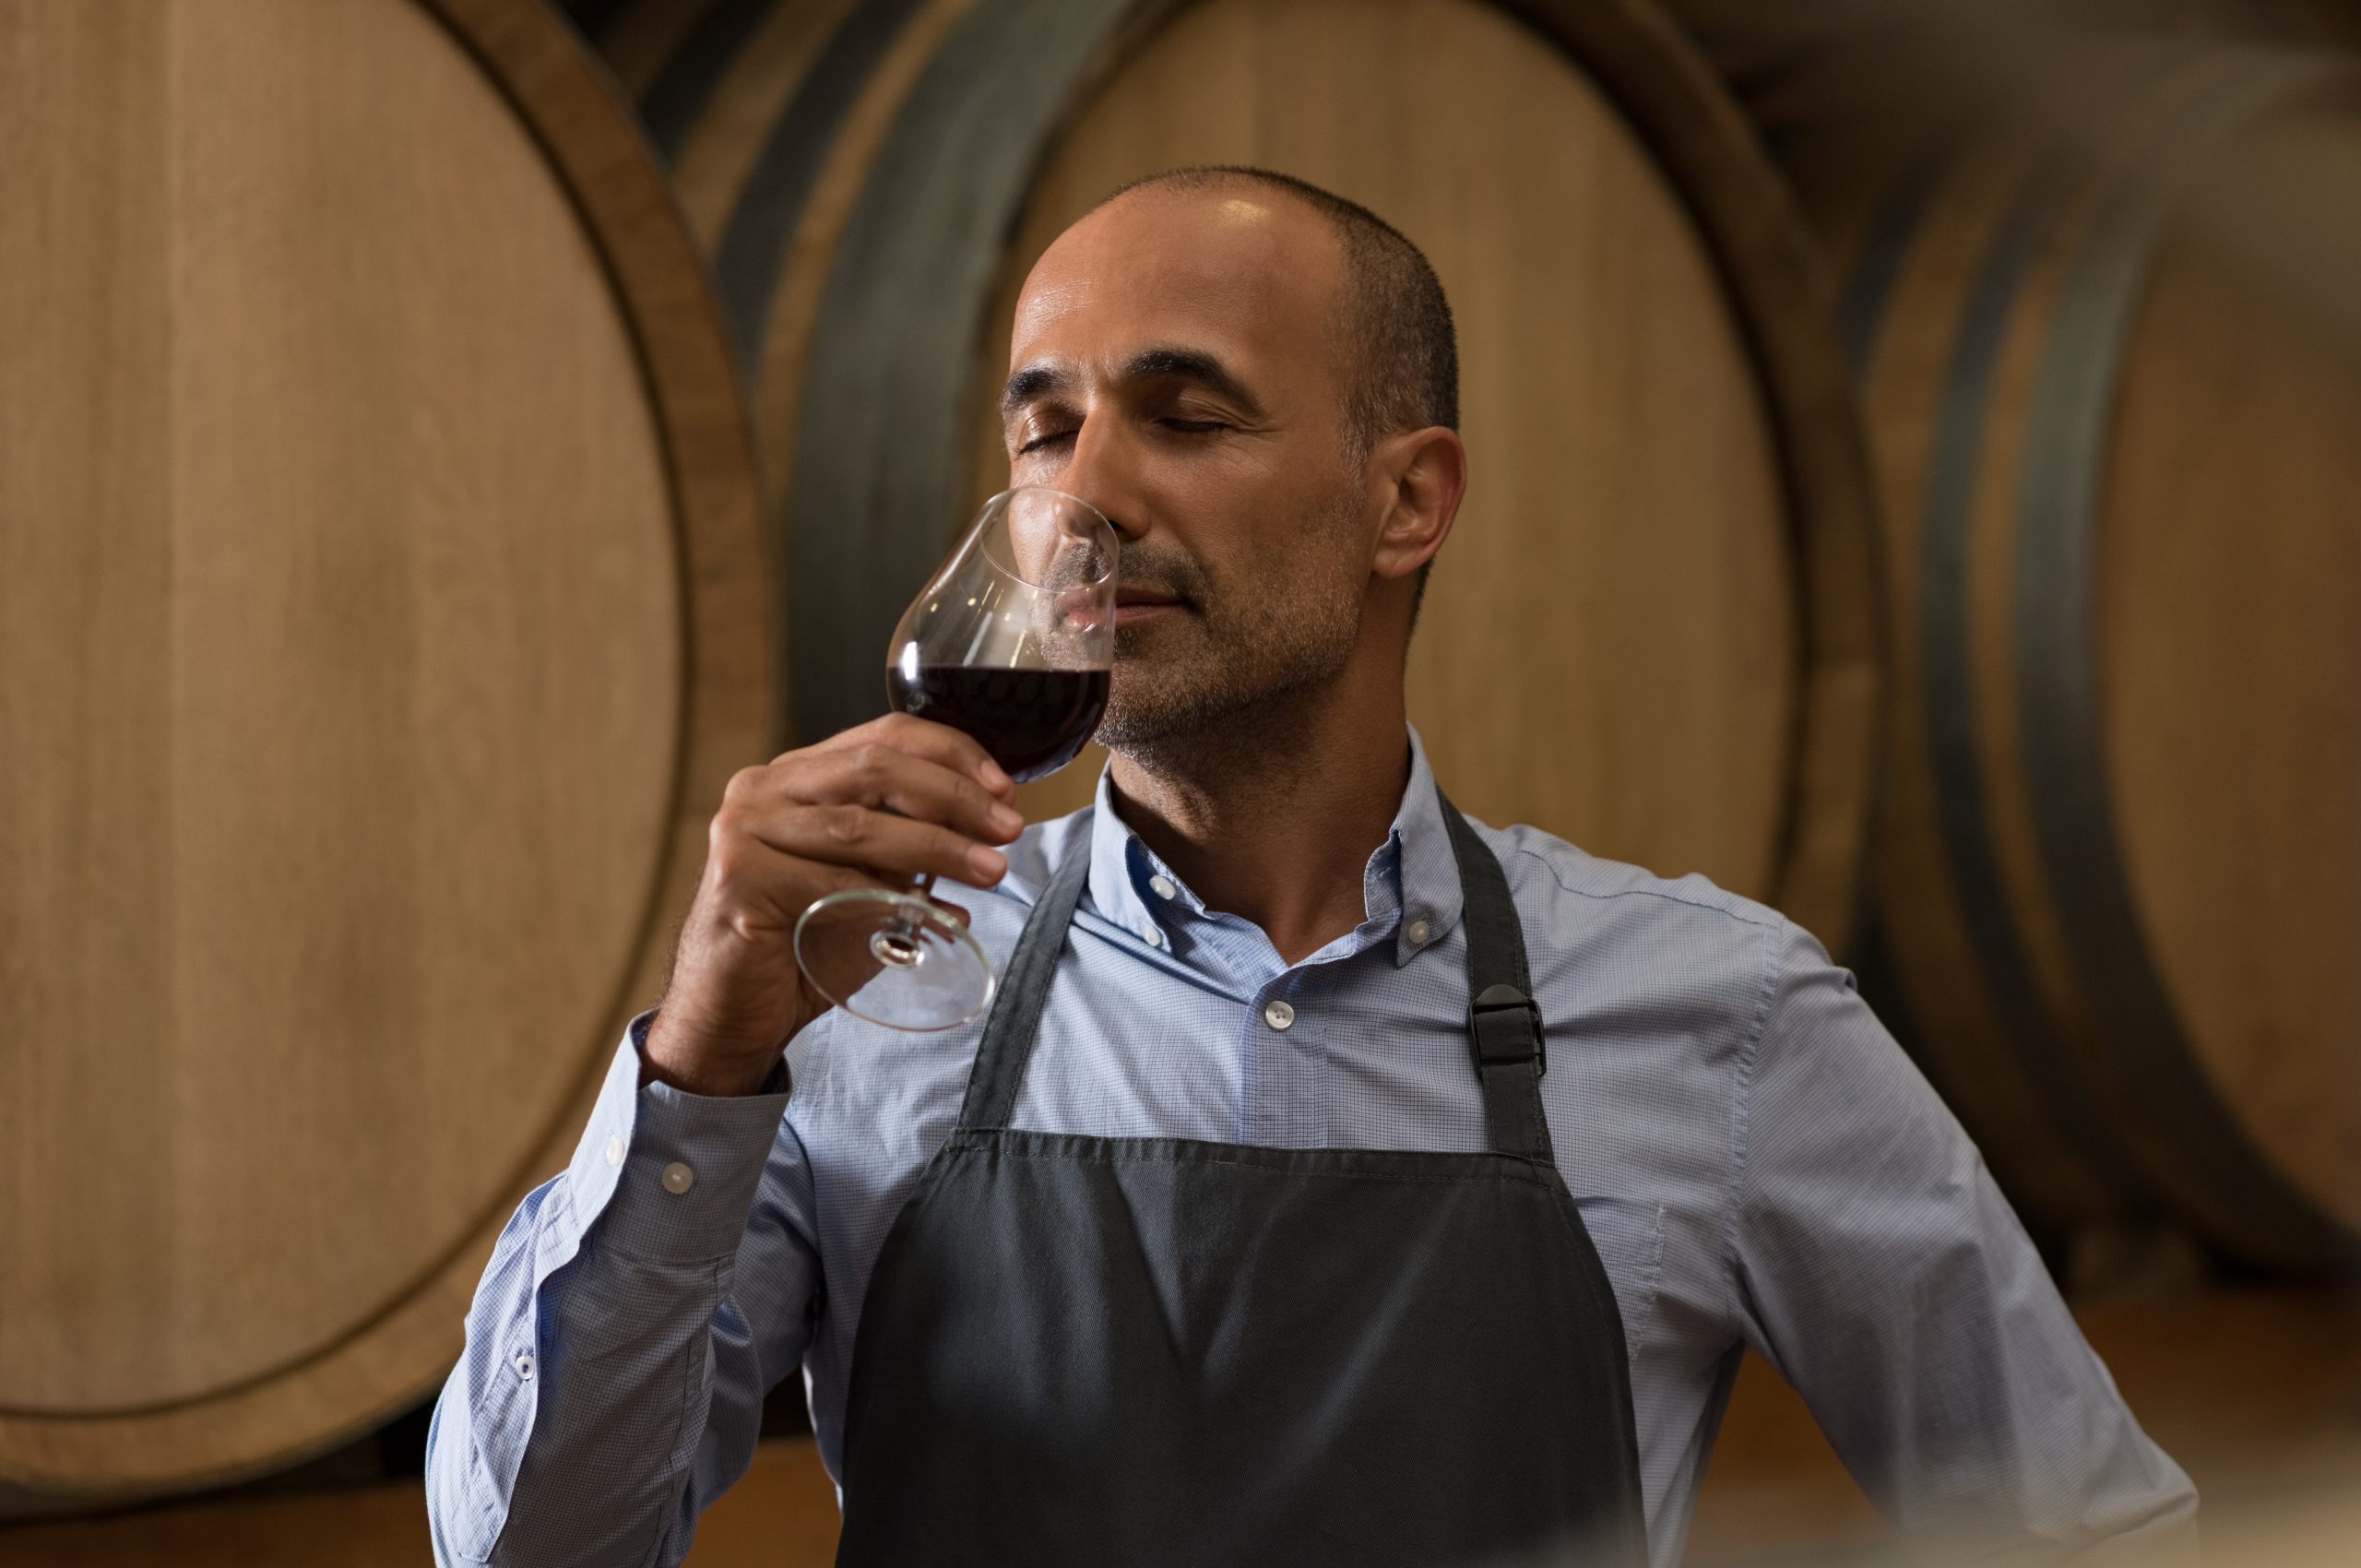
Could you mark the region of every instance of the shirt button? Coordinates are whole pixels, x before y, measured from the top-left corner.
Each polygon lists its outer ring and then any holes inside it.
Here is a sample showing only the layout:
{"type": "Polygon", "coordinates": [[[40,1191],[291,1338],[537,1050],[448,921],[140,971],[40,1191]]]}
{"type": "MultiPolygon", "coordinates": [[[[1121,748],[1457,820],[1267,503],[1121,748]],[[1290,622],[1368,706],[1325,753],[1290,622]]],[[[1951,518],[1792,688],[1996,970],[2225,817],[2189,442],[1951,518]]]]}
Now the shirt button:
{"type": "Polygon", "coordinates": [[[1267,1004],[1264,1011],[1264,1017],[1271,1028],[1277,1030],[1286,1030],[1295,1019],[1295,1011],[1289,1004],[1283,1000],[1275,999],[1267,1004]]]}
{"type": "Polygon", "coordinates": [[[1431,930],[1429,923],[1426,920],[1415,920],[1407,926],[1406,934],[1411,944],[1416,944],[1426,943],[1431,930]]]}
{"type": "Polygon", "coordinates": [[[1152,947],[1161,947],[1163,940],[1163,936],[1159,929],[1152,924],[1143,927],[1141,933],[1142,939],[1152,947]]]}
{"type": "Polygon", "coordinates": [[[1169,900],[1177,896],[1177,886],[1167,878],[1159,874],[1151,877],[1149,885],[1151,890],[1157,897],[1169,900]]]}
{"type": "Polygon", "coordinates": [[[695,1179],[694,1172],[684,1163],[675,1161],[667,1165],[661,1172],[660,1181],[666,1191],[676,1195],[686,1194],[694,1186],[695,1179]]]}
{"type": "Polygon", "coordinates": [[[608,1164],[611,1167],[620,1167],[623,1161],[625,1153],[624,1140],[618,1134],[611,1134],[605,1146],[605,1157],[608,1164]]]}
{"type": "Polygon", "coordinates": [[[529,1353],[519,1353],[515,1359],[513,1364],[516,1373],[521,1381],[529,1381],[534,1374],[534,1359],[529,1353]]]}

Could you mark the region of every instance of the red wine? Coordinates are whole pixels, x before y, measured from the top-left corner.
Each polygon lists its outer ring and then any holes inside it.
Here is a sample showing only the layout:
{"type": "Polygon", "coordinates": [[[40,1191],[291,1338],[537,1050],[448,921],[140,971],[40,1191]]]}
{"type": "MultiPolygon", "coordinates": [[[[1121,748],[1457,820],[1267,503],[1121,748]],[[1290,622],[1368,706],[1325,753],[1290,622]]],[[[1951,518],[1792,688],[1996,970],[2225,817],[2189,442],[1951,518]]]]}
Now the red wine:
{"type": "Polygon", "coordinates": [[[1004,771],[1020,783],[1041,778],[1071,762],[1096,729],[1108,701],[1111,671],[921,665],[914,681],[896,666],[887,670],[892,702],[903,711],[958,729],[979,742],[1004,771]]]}

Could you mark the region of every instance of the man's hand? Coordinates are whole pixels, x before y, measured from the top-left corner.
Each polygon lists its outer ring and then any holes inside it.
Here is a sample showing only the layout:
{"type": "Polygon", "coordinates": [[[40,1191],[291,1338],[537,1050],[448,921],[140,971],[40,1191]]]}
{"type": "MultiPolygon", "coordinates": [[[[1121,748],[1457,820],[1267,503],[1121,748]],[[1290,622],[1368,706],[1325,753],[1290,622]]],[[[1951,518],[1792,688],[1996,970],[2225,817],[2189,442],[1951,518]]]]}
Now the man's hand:
{"type": "MultiPolygon", "coordinates": [[[[985,887],[1005,874],[1006,859],[996,848],[1022,833],[1012,781],[975,740],[943,725],[896,713],[734,775],[710,826],[708,861],[677,945],[670,984],[645,1044],[649,1075],[697,1094],[751,1094],[762,1084],[789,1039],[832,1004],[801,971],[793,951],[796,923],[815,898],[849,888],[907,888],[927,873],[985,887]]],[[[822,965],[837,994],[848,994],[878,968],[862,941],[848,936],[843,952],[823,955],[822,965]]]]}

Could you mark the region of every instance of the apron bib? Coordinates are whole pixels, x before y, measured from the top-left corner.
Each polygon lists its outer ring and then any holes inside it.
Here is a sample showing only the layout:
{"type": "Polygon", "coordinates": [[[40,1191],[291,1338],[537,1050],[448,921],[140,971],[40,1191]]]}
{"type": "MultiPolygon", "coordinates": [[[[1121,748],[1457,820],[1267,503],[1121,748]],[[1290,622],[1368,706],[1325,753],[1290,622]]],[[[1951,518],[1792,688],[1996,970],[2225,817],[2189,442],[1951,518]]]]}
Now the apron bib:
{"type": "Polygon", "coordinates": [[[1182,1139],[1093,1137],[1013,1130],[1009,1124],[1089,861],[1090,833],[1080,832],[1025,927],[982,1034],[957,1127],[930,1163],[883,1247],[863,1307],[848,1395],[840,1566],[1350,1564],[1353,1568],[1646,1562],[1625,1340],[1607,1276],[1553,1159],[1537,1086],[1546,1063],[1519,923],[1501,866],[1447,800],[1441,802],[1465,896],[1471,1070],[1483,1087],[1489,1153],[1265,1148],[1182,1139]]]}

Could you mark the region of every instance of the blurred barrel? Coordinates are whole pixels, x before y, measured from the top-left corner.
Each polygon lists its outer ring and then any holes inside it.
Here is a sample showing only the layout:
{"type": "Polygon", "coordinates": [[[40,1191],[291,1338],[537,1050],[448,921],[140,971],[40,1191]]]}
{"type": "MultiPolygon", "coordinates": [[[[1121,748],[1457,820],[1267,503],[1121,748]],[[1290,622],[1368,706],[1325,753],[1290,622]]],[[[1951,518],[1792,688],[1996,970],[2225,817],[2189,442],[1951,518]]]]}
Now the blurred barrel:
{"type": "Polygon", "coordinates": [[[2152,125],[2137,100],[2161,61],[2213,57],[2257,45],[2351,53],[2361,46],[2361,6],[2344,0],[1663,0],[1742,104],[1824,248],[1847,275],[1845,339],[1858,360],[1863,305],[1874,306],[1897,236],[1906,232],[1918,208],[1942,188],[1935,172],[1980,137],[2020,134],[2045,125],[2069,144],[2122,138],[2107,123],[2120,113],[2152,125]]]}
{"type": "MultiPolygon", "coordinates": [[[[1843,364],[1785,198],[1740,117],[1662,13],[1630,0],[1500,6],[1469,0],[934,0],[845,6],[716,2],[683,12],[630,0],[577,13],[638,103],[706,232],[757,398],[785,557],[796,732],[812,739],[882,710],[884,636],[955,529],[1007,474],[992,410],[1017,286],[1056,232],[1121,181],[1188,162],[1254,162],[1300,175],[1373,207],[1430,251],[1457,308],[1475,481],[1412,647],[1412,712],[1459,800],[1484,817],[1537,822],[1596,850],[1773,898],[1833,943],[1849,924],[1869,788],[1877,676],[1867,489],[1843,364]]],[[[1079,766],[1031,798],[1036,812],[1077,804],[1093,771],[1079,766]]]]}
{"type": "MultiPolygon", "coordinates": [[[[1895,120],[1933,118],[1945,106],[1970,99],[1996,101],[2020,96],[2053,68],[2061,44],[2070,53],[2091,43],[2136,47],[2142,43],[2253,44],[2351,51],[2361,44],[2361,8],[2348,0],[1663,0],[1780,153],[1824,130],[1835,140],[1863,140],[1868,115],[1889,130],[1895,120]]],[[[1810,175],[1832,148],[1822,146],[1805,160],[1781,158],[1792,172],[1810,175]]]]}
{"type": "Polygon", "coordinates": [[[0,1488],[92,1495],[211,1484],[313,1453],[418,1400],[459,1353],[461,1319],[496,1233],[528,1187],[563,1165],[627,1016],[651,996],[727,774],[764,753],[770,691],[757,489],[742,401],[695,249],[623,106],[555,15],[528,0],[0,0],[0,1488]]]}
{"type": "MultiPolygon", "coordinates": [[[[831,617],[789,648],[788,671],[812,670],[782,677],[775,691],[774,729],[813,740],[872,715],[883,703],[882,651],[891,615],[870,647],[848,648],[836,630],[841,584],[813,574],[819,560],[864,548],[857,521],[846,517],[833,529],[814,515],[807,533],[788,515],[785,499],[794,481],[807,360],[840,241],[869,181],[871,166],[919,74],[978,0],[570,0],[566,13],[630,100],[709,262],[733,348],[748,388],[772,517],[775,612],[782,625],[806,606],[831,617]]],[[[912,588],[926,567],[910,563],[912,588]]]]}
{"type": "Polygon", "coordinates": [[[1894,703],[1872,876],[1880,946],[1900,984],[1910,1039],[2022,1207],[2052,1230],[2169,1214],[2236,1257],[2297,1272],[2350,1266],[2361,1227],[2361,101],[2351,65],[2326,55],[2230,47],[2115,49],[2079,56],[2070,99],[2030,96],[1902,144],[1882,178],[1851,185],[1825,164],[1799,179],[1841,270],[1885,519],[1894,703]]]}

